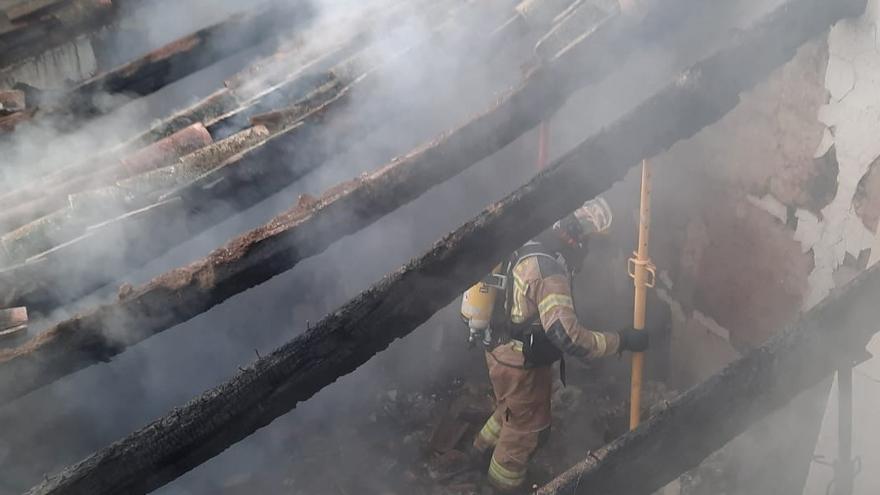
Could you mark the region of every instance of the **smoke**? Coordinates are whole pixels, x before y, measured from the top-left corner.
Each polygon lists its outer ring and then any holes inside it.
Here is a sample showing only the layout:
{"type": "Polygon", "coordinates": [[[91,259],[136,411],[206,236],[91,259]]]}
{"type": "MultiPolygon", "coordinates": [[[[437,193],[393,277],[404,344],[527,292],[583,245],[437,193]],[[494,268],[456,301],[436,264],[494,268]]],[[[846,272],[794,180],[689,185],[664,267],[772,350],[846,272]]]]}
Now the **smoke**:
{"type": "MultiPolygon", "coordinates": [[[[369,230],[342,242],[329,251],[203,315],[130,349],[112,362],[84,370],[1,409],[3,488],[16,493],[37,482],[44,473],[52,472],[123,435],[229,376],[233,370],[294,336],[390,270],[422,251],[439,235],[479,210],[489,197],[496,197],[528,177],[529,165],[526,174],[507,173],[501,181],[484,166],[457,185],[445,185],[426,202],[406,208],[369,230]],[[425,210],[444,213],[424,218],[425,210]],[[487,197],[496,183],[503,186],[487,197]]],[[[437,22],[410,10],[399,27],[383,34],[371,53],[381,62],[393,62],[407,46],[420,44],[419,57],[394,66],[395,70],[379,74],[370,86],[353,95],[345,111],[360,123],[373,123],[369,132],[313,175],[181,246],[125,279],[135,283],[199,257],[232,236],[260,224],[292,204],[299,193],[314,193],[358,173],[376,168],[486,106],[497,92],[518,80],[521,61],[507,59],[493,67],[489,60],[466,60],[469,48],[461,40],[438,38],[431,45],[422,42],[435,34],[426,30],[437,22]]],[[[207,93],[220,78],[213,68],[174,84],[176,91],[141,99],[71,135],[57,135],[51,127],[20,130],[9,155],[18,163],[30,162],[71,164],[140,130],[151,119],[207,93]],[[144,107],[143,114],[131,110],[133,105],[144,107]],[[52,150],[45,150],[40,141],[52,143],[52,150]]],[[[340,383],[337,391],[299,409],[278,428],[297,423],[313,425],[333,412],[354,408],[366,393],[389,385],[417,387],[432,373],[407,357],[438,337],[421,332],[424,338],[403,344],[376,364],[340,383]]],[[[217,475],[261,470],[287,447],[267,430],[169,488],[169,492],[194,492],[217,481],[217,475]]],[[[324,2],[313,6],[316,19],[343,15],[353,21],[354,2],[324,2]]],[[[174,30],[158,32],[147,48],[180,36],[180,31],[212,22],[207,15],[174,30]]],[[[350,24],[302,41],[324,47],[334,43],[354,27],[350,24]]],[[[78,306],[71,306],[32,326],[34,331],[69,315],[78,306]]],[[[454,309],[439,317],[450,331],[457,331],[460,323],[454,309]]],[[[39,173],[32,170],[5,177],[5,184],[23,183],[39,173]]],[[[503,155],[511,172],[521,164],[517,152],[503,155]]],[[[345,134],[331,122],[326,129],[328,144],[336,133],[345,134]]],[[[438,355],[434,365],[446,367],[454,360],[438,355]]],[[[160,25],[165,11],[157,10],[151,21],[160,25]]],[[[78,307],[89,307],[105,296],[101,294],[78,307]]],[[[475,18],[466,21],[475,25],[492,23],[475,18]]],[[[449,339],[459,348],[455,333],[449,339]]]]}
{"type": "MultiPolygon", "coordinates": [[[[119,438],[229,377],[236,369],[291,338],[387,273],[428,248],[436,239],[520,185],[535,172],[536,136],[530,132],[502,151],[362,231],[336,243],[324,253],[267,282],[130,349],[108,363],[90,367],[0,409],[0,493],[19,493],[48,474],[119,438]]],[[[369,85],[355,89],[345,108],[345,119],[327,121],[316,146],[327,146],[335,154],[315,172],[243,212],[232,212],[227,220],[168,251],[164,256],[126,275],[124,281],[136,284],[199,258],[232,237],[260,225],[295,203],[299,194],[316,194],[337,183],[382,165],[486,107],[499,92],[516,83],[531,54],[526,43],[480,57],[468,32],[498,25],[505,16],[488,7],[453,19],[451,29],[436,37],[432,29],[445,9],[461,6],[456,2],[425,2],[405,9],[397,26],[382,32],[370,46],[371,61],[390,64],[391,69],[376,72],[369,85]],[[369,128],[337,153],[339,141],[360,125],[369,128]],[[409,46],[419,46],[416,56],[399,56],[409,46]]],[[[378,426],[375,432],[354,432],[347,424],[367,425],[376,395],[424,389],[455,376],[485,384],[480,356],[464,350],[464,336],[454,303],[406,339],[277,421],[159,492],[171,494],[233,492],[231,485],[267,480],[262,492],[281,493],[277,479],[290,479],[292,467],[311,462],[314,472],[308,480],[292,479],[291,491],[322,478],[376,478],[375,467],[364,461],[377,451],[375,438],[391,438],[400,432],[378,426]]],[[[60,166],[78,163],[136,134],[155,120],[213,93],[223,80],[254,60],[247,50],[68,133],[58,133],[51,123],[21,129],[5,150],[2,183],[14,188],[60,166]]],[[[551,154],[557,157],[628,110],[710,47],[691,41],[710,38],[706,30],[717,26],[688,26],[676,35],[675,49],[647,46],[605,81],[582,90],[551,122],[551,154]]],[[[637,177],[633,174],[607,194],[617,219],[609,240],[595,246],[577,283],[579,309],[590,327],[613,330],[628,324],[630,287],[623,263],[634,240],[637,177]]],[[[108,68],[252,6],[230,1],[159,2],[131,12],[116,35],[109,37],[99,59],[108,68]]],[[[365,4],[354,0],[315,0],[301,3],[310,19],[298,29],[278,32],[275,38],[295,45],[304,54],[317,53],[344,40],[363,25],[367,10],[389,8],[392,1],[365,4]]],[[[676,176],[678,191],[662,180],[657,214],[687,218],[681,189],[697,190],[705,178],[676,176]]],[[[111,287],[34,323],[34,331],[113,296],[111,287]]],[[[732,5],[731,27],[760,15],[770,2],[752,0],[732,5]]],[[[658,231],[655,238],[671,252],[682,246],[676,230],[658,231]]],[[[611,363],[604,374],[625,377],[625,363],[611,363]]],[[[329,481],[326,487],[312,486],[310,493],[340,493],[329,481]]],[[[716,43],[725,41],[725,30],[719,28],[716,43]]],[[[677,271],[671,261],[660,268],[677,271]]]]}

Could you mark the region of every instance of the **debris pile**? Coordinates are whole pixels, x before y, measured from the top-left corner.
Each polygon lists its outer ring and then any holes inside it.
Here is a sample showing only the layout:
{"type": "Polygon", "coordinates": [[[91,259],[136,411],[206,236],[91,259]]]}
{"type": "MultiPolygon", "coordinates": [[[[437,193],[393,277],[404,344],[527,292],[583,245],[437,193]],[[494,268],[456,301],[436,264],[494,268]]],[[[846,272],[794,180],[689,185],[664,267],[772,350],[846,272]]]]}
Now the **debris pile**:
{"type": "MultiPolygon", "coordinates": [[[[485,377],[459,377],[421,389],[392,388],[375,394],[363,410],[346,413],[343,420],[333,413],[319,430],[304,428],[291,429],[284,441],[288,448],[283,470],[274,480],[264,472],[237,474],[224,481],[217,491],[224,495],[262,492],[269,493],[283,492],[298,495],[376,494],[381,495],[482,495],[486,476],[483,470],[460,466],[464,450],[473,439],[494,408],[491,387],[485,377]]],[[[553,432],[548,443],[537,452],[532,475],[535,485],[549,480],[589,450],[603,445],[607,437],[625,432],[628,415],[627,384],[593,369],[587,375],[577,378],[578,385],[555,383],[552,404],[554,417],[553,432]]],[[[646,384],[645,405],[650,407],[672,397],[674,393],[656,381],[646,384]]]]}

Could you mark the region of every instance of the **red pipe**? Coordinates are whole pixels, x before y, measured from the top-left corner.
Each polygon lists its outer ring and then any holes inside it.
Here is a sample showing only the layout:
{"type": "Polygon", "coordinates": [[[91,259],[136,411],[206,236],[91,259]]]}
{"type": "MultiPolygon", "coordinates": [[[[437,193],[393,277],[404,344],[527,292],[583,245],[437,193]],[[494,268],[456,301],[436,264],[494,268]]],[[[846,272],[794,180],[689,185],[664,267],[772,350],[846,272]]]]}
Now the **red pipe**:
{"type": "Polygon", "coordinates": [[[539,139],[538,148],[537,167],[539,171],[543,170],[547,166],[549,153],[549,127],[546,122],[542,122],[539,127],[539,139]]]}

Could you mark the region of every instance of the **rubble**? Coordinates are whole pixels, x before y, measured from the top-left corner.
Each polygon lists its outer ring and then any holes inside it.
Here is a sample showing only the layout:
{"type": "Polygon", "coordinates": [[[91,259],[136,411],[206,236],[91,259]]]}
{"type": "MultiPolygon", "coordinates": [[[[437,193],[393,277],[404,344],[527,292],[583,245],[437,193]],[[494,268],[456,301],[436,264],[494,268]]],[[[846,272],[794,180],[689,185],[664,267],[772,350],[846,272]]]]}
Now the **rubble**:
{"type": "MultiPolygon", "coordinates": [[[[282,460],[283,480],[265,472],[245,479],[238,475],[224,483],[224,488],[234,484],[235,490],[221,489],[221,495],[236,493],[252,493],[259,488],[268,493],[280,490],[279,485],[292,492],[313,495],[339,492],[425,495],[482,495],[486,487],[486,466],[472,466],[462,463],[464,452],[494,409],[491,385],[484,375],[453,377],[418,389],[389,388],[362,405],[362,414],[350,418],[351,423],[340,427],[336,418],[328,419],[329,432],[288,431],[280,434],[291,436],[289,444],[293,446],[288,458],[282,460]],[[369,488],[348,484],[347,473],[372,472],[369,488]],[[340,466],[334,482],[337,486],[327,486],[326,465],[340,466]],[[446,425],[457,425],[447,437],[446,425]]],[[[534,462],[536,470],[554,477],[567,465],[574,454],[602,446],[607,415],[616,414],[613,422],[625,425],[628,415],[624,384],[601,372],[591,372],[588,377],[579,377],[576,385],[555,383],[552,409],[554,414],[553,429],[547,444],[540,448],[534,462]]],[[[649,381],[645,386],[650,390],[662,388],[661,384],[649,381]]],[[[652,396],[647,395],[646,405],[652,405],[652,396]]],[[[663,397],[671,398],[671,392],[664,392],[663,397]]]]}
{"type": "Polygon", "coordinates": [[[708,457],[697,467],[683,474],[678,481],[680,488],[680,495],[707,495],[711,494],[724,495],[736,493],[733,485],[735,474],[729,473],[731,462],[725,449],[721,449],[708,457]]]}

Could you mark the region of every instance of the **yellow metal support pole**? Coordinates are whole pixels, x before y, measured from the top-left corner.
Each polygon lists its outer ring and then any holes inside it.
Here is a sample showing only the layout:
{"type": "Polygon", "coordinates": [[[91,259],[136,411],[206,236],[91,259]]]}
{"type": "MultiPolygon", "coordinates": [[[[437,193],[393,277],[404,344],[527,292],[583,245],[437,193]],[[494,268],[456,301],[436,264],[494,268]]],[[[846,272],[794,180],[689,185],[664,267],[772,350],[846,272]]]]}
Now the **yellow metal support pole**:
{"type": "MultiPolygon", "coordinates": [[[[641,201],[639,223],[638,247],[634,258],[630,259],[628,268],[630,276],[635,280],[633,326],[636,330],[644,330],[645,326],[646,304],[647,289],[653,287],[655,282],[655,270],[648,253],[650,230],[651,169],[646,159],[642,165],[641,201]]],[[[633,353],[632,360],[631,400],[630,417],[630,429],[634,429],[640,424],[641,395],[644,363],[644,353],[633,353]]]]}

